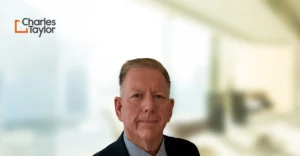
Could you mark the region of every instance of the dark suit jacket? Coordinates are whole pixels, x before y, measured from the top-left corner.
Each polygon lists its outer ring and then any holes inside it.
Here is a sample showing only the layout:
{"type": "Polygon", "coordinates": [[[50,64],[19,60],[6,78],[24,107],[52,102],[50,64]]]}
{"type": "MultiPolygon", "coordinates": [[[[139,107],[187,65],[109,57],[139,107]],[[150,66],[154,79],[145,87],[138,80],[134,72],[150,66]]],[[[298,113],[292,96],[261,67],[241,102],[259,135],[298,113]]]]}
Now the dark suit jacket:
{"type": "MultiPolygon", "coordinates": [[[[196,146],[192,143],[186,140],[172,137],[166,136],[164,134],[164,140],[166,152],[168,156],[200,156],[200,154],[196,146]]],[[[94,156],[129,156],[129,154],[125,145],[125,143],[123,137],[123,132],[120,137],[114,142],[108,146],[104,149],[93,155],[94,156]]]]}

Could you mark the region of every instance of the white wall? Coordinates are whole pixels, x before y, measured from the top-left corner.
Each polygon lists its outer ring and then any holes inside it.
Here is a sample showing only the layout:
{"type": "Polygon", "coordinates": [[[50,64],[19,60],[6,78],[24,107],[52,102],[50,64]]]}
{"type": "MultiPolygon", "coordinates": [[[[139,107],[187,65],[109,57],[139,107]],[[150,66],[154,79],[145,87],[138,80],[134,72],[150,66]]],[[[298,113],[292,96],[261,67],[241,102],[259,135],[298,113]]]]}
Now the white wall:
{"type": "Polygon", "coordinates": [[[266,45],[252,44],[227,38],[222,39],[220,55],[220,88],[224,90],[229,87],[231,82],[233,88],[244,91],[265,91],[274,105],[274,111],[278,113],[288,113],[294,110],[295,93],[294,89],[295,83],[295,70],[294,66],[295,62],[295,48],[291,45],[266,45]]]}

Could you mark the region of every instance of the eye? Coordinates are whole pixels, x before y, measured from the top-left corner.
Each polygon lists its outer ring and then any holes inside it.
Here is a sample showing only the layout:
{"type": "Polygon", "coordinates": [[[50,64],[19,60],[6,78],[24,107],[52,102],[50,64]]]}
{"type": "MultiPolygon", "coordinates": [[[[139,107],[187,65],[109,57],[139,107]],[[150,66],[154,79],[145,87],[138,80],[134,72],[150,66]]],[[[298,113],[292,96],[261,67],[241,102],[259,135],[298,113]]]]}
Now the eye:
{"type": "Polygon", "coordinates": [[[157,95],[159,94],[155,95],[155,98],[162,99],[163,99],[165,98],[161,95],[157,95]]]}
{"type": "Polygon", "coordinates": [[[142,94],[135,94],[130,97],[134,98],[141,98],[142,96],[142,94]]]}

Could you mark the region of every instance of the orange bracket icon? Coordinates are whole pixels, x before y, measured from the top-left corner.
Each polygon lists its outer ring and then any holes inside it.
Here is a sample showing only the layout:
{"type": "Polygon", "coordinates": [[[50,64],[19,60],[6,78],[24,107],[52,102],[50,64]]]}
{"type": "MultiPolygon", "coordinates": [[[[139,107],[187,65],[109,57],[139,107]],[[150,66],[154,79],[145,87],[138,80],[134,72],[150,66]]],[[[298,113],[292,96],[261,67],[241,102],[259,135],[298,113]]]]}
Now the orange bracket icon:
{"type": "Polygon", "coordinates": [[[27,30],[21,30],[23,31],[17,30],[17,23],[21,21],[17,20],[15,20],[15,24],[14,22],[15,26],[15,33],[28,33],[28,28],[25,29],[27,30]]]}

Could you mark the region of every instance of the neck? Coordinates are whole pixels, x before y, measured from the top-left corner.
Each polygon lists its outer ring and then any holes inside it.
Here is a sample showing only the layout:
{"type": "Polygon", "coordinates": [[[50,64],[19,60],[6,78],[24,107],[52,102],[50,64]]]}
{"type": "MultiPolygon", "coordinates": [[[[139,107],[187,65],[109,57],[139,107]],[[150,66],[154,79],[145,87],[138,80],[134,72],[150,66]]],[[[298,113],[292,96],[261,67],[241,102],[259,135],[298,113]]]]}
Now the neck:
{"type": "Polygon", "coordinates": [[[156,155],[158,152],[163,139],[163,135],[157,136],[157,137],[150,140],[145,140],[126,132],[125,130],[124,133],[128,140],[129,140],[134,144],[142,149],[148,153],[152,155],[156,155]]]}

